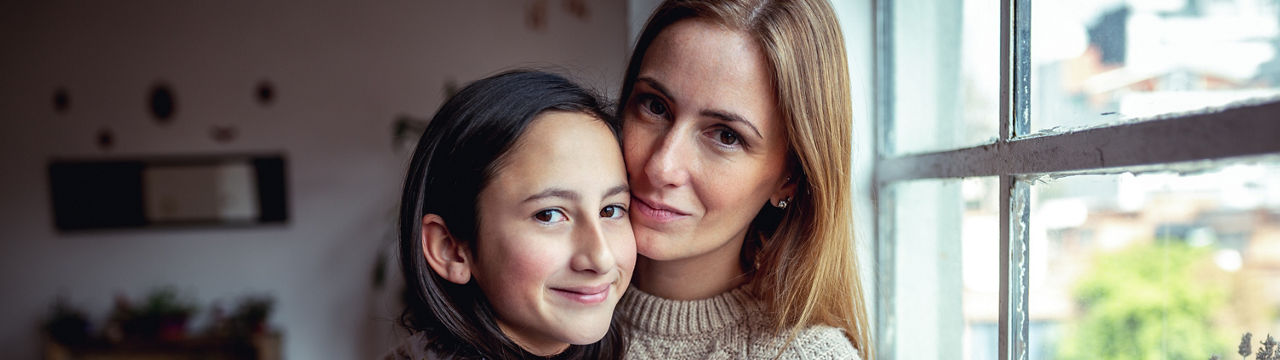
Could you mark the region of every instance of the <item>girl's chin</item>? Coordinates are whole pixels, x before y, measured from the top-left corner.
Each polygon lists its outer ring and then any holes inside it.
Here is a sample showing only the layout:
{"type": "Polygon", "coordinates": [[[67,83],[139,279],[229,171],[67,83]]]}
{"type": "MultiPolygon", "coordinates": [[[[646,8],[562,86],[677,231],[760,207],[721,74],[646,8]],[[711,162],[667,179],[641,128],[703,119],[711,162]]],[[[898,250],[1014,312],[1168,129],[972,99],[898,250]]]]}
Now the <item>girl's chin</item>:
{"type": "MultiPolygon", "coordinates": [[[[571,315],[563,318],[554,328],[544,329],[557,334],[553,338],[566,344],[581,345],[587,345],[599,342],[608,332],[614,308],[613,306],[608,306],[606,311],[594,312],[587,314],[571,315]]],[[[609,300],[616,302],[616,298],[609,300]]]]}
{"type": "MultiPolygon", "coordinates": [[[[567,344],[578,345],[588,345],[596,343],[603,339],[607,331],[607,325],[603,331],[587,333],[580,333],[561,340],[564,340],[567,344]]],[[[578,331],[582,329],[574,329],[578,331]]]]}

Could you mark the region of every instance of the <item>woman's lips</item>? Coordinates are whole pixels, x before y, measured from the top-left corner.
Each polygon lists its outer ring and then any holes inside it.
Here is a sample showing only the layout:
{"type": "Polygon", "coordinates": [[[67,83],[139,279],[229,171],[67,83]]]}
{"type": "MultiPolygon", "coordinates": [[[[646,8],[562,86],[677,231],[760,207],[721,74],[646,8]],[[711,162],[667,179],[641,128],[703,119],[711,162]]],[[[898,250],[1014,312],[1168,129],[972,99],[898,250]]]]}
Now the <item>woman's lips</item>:
{"type": "Polygon", "coordinates": [[[688,214],[665,206],[659,203],[652,203],[633,196],[634,207],[637,212],[649,219],[661,223],[670,222],[688,216],[688,214]]]}
{"type": "Polygon", "coordinates": [[[551,289],[554,293],[580,303],[590,305],[601,303],[608,298],[610,288],[613,283],[605,283],[605,284],[593,286],[567,287],[560,287],[551,289]]]}

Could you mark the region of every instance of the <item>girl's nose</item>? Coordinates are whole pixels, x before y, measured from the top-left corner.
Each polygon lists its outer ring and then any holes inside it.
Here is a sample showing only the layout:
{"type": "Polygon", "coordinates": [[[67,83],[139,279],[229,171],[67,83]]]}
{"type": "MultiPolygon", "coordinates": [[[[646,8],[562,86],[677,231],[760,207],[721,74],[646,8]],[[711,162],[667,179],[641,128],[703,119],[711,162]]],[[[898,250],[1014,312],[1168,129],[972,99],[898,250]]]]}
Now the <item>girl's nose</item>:
{"type": "Polygon", "coordinates": [[[575,252],[570,264],[573,271],[584,271],[605,274],[613,270],[616,265],[616,260],[609,244],[602,222],[598,218],[593,221],[587,221],[583,228],[576,232],[575,247],[575,252]]]}

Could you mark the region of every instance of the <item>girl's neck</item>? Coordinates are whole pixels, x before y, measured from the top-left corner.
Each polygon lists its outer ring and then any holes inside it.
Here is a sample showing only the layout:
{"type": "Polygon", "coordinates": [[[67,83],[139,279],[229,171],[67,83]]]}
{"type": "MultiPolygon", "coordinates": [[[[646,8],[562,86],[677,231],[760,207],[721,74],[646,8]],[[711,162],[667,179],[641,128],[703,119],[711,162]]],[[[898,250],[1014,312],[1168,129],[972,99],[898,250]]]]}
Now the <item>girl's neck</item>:
{"type": "Polygon", "coordinates": [[[691,257],[673,260],[659,261],[642,256],[637,257],[635,276],[632,281],[634,286],[643,291],[659,297],[674,300],[695,300],[708,298],[721,294],[738,287],[746,280],[740,261],[740,256],[744,234],[739,234],[723,246],[707,253],[691,257]]]}

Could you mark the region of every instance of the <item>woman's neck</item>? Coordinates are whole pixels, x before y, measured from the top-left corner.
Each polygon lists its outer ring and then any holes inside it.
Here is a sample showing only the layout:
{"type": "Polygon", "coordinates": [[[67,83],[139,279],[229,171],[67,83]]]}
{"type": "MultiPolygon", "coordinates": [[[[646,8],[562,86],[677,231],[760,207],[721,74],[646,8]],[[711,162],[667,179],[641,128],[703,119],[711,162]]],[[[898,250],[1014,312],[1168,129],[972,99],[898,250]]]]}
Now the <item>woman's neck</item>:
{"type": "Polygon", "coordinates": [[[658,297],[675,300],[695,300],[708,298],[721,294],[738,287],[746,280],[740,261],[740,254],[743,243],[743,234],[738,234],[735,241],[729,241],[725,245],[710,252],[696,256],[674,260],[658,261],[641,256],[637,258],[636,269],[633,285],[642,290],[658,297]]]}

